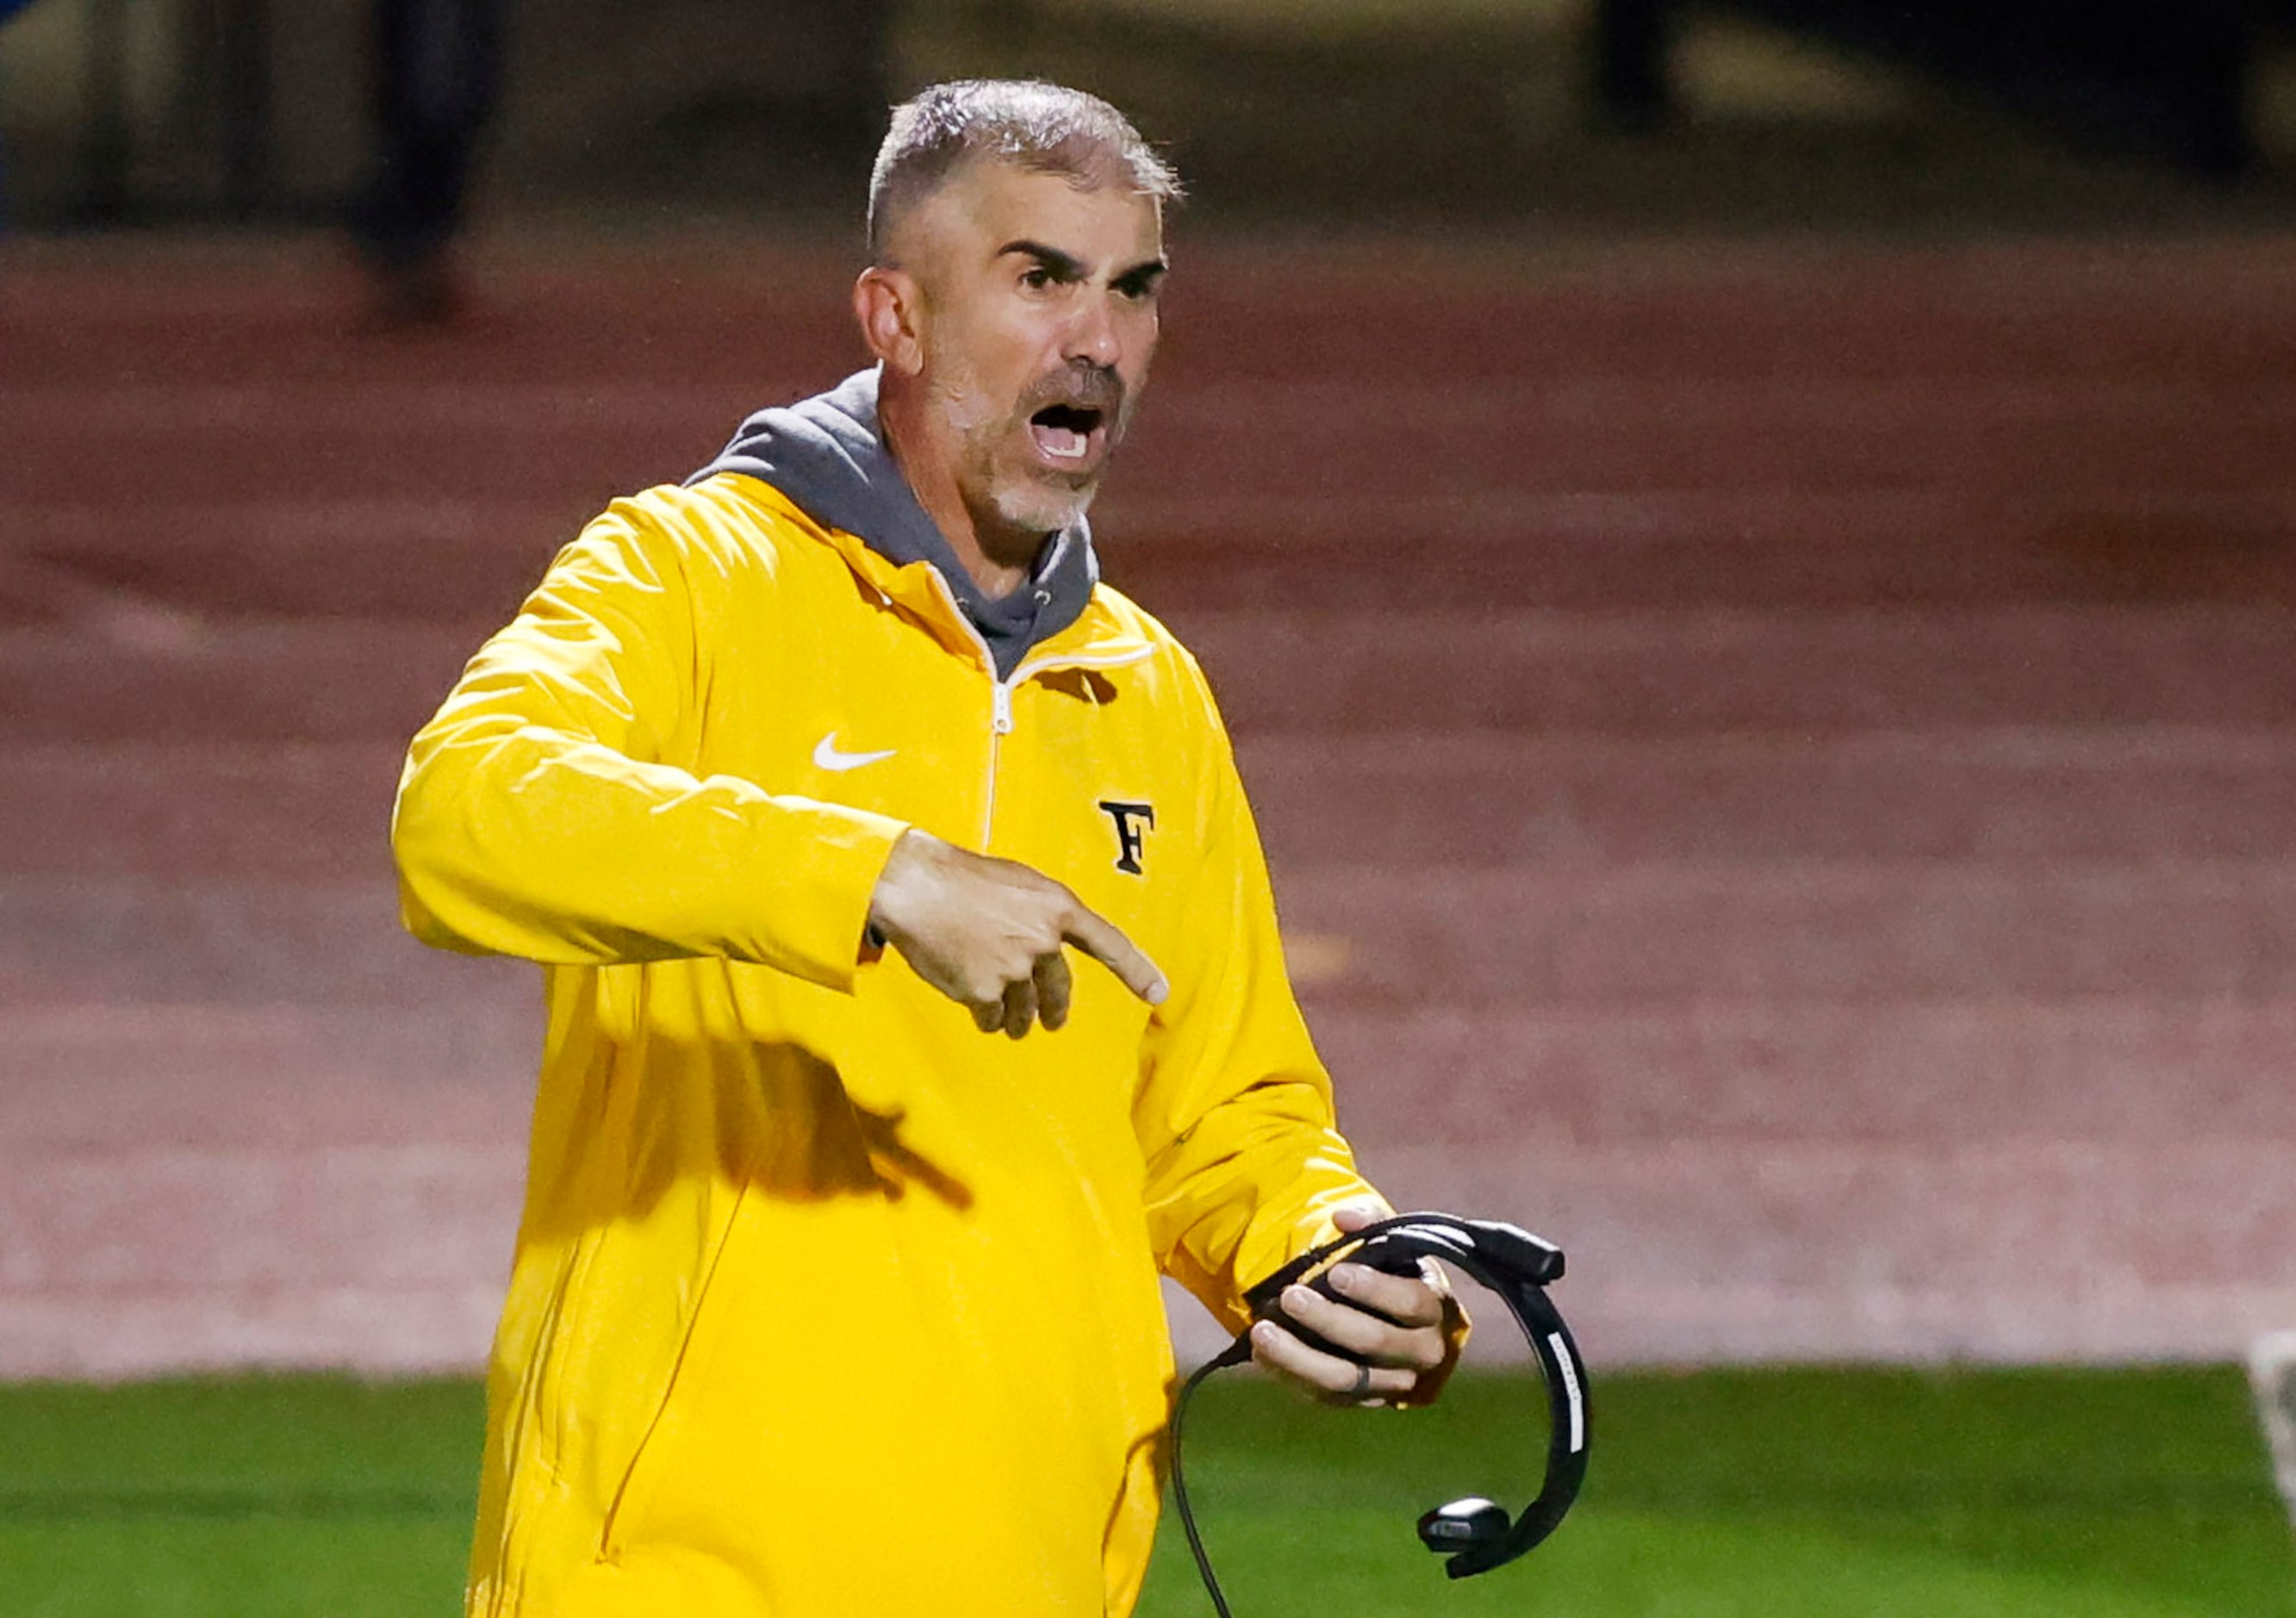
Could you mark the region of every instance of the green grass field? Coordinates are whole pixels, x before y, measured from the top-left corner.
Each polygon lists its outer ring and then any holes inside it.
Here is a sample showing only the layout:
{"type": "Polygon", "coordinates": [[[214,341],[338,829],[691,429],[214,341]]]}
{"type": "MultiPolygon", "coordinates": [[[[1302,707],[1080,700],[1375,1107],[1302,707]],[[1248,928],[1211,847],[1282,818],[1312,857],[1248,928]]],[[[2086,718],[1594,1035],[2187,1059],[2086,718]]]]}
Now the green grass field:
{"type": "MultiPolygon", "coordinates": [[[[1580,1618],[2296,1618],[2296,1556],[2235,1368],[2125,1371],[1800,1369],[1609,1376],[1599,1384],[1594,1469],[1581,1507],[1547,1548],[1489,1577],[1453,1586],[1411,1533],[1417,1511],[1461,1492],[1521,1501],[1539,1426],[1525,1385],[1506,1376],[1463,1376],[1439,1411],[1334,1414],[1251,1379],[1212,1383],[1190,1414],[1190,1476],[1206,1532],[1238,1615],[1561,1614],[1580,1618]]],[[[377,1384],[300,1376],[93,1387],[47,1384],[0,1388],[0,1611],[12,1618],[441,1614],[455,1610],[481,1409],[475,1383],[377,1384]]],[[[1161,1618],[1209,1612],[1175,1524],[1168,1524],[1142,1613],[1161,1618]]]]}

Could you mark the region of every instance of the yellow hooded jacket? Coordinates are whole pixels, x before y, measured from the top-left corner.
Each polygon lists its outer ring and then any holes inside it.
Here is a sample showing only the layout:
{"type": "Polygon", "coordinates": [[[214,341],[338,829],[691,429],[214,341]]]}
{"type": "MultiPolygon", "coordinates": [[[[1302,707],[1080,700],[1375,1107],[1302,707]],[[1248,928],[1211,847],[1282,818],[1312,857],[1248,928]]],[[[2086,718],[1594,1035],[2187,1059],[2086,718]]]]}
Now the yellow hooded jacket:
{"type": "Polygon", "coordinates": [[[1156,620],[1106,586],[1003,680],[935,568],[898,563],[751,476],[724,474],[617,502],[562,553],[518,618],[483,649],[410,752],[392,827],[408,927],[430,943],[543,962],[548,1015],[524,1212],[496,1351],[470,1612],[573,1618],[957,1618],[1130,1611],[1152,1540],[1171,1366],[1156,1275],[1171,1274],[1234,1328],[1243,1286],[1330,1233],[1332,1205],[1366,1196],[1285,975],[1261,850],[1213,701],[1196,662],[1156,620]],[[1167,973],[1170,998],[1152,1010],[1095,963],[1079,960],[1069,1026],[1015,1041],[992,1035],[863,935],[871,891],[895,839],[909,825],[1042,869],[1122,929],[1167,973]]]}

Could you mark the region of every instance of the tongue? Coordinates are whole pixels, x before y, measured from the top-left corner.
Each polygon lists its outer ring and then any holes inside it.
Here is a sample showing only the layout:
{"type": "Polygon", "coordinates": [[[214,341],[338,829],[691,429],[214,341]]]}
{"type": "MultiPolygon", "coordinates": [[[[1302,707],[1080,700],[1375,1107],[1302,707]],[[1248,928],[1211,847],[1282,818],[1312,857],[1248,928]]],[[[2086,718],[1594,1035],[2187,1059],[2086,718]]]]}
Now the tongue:
{"type": "Polygon", "coordinates": [[[1088,436],[1068,427],[1039,423],[1031,424],[1031,430],[1037,440],[1047,455],[1058,458],[1080,458],[1088,448],[1088,436]]]}

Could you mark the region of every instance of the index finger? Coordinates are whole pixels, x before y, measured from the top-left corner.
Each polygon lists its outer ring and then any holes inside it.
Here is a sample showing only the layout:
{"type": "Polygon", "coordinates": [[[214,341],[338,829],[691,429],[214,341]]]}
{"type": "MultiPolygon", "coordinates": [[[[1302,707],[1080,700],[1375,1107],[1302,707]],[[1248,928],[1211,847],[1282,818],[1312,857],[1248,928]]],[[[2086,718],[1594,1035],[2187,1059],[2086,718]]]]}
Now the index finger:
{"type": "Polygon", "coordinates": [[[1064,941],[1106,965],[1136,996],[1152,1006],[1162,1004],[1168,995],[1168,984],[1160,971],[1118,928],[1079,902],[1062,934],[1064,941]]]}

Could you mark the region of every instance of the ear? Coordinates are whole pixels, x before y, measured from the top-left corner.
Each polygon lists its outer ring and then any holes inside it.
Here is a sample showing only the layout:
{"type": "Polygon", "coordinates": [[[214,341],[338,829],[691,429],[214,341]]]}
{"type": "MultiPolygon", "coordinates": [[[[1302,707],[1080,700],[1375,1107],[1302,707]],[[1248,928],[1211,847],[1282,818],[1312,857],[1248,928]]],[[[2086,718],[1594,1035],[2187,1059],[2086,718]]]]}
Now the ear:
{"type": "Polygon", "coordinates": [[[873,355],[897,373],[914,376],[922,368],[924,357],[920,329],[922,308],[922,292],[914,278],[901,269],[873,266],[861,273],[853,288],[853,308],[864,338],[873,355]]]}

